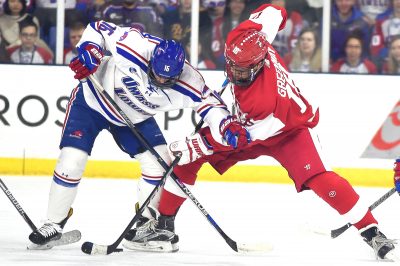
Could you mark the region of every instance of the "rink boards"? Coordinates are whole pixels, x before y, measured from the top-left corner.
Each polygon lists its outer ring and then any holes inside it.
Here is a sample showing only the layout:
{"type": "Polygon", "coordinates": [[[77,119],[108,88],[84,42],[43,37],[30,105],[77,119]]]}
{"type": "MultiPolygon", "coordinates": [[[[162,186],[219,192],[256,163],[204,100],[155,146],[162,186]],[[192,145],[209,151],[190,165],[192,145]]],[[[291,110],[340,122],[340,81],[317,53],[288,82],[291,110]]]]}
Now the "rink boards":
{"type": "MultiPolygon", "coordinates": [[[[398,87],[400,77],[391,76],[305,74],[293,74],[293,79],[302,92],[315,106],[319,105],[321,118],[317,128],[323,149],[332,167],[354,184],[370,186],[391,186],[391,169],[394,157],[400,154],[400,134],[399,127],[393,127],[400,118],[399,108],[395,107],[400,98],[400,91],[398,87]],[[395,121],[383,130],[384,148],[376,149],[369,153],[370,158],[362,158],[378,130],[386,120],[395,121]],[[377,157],[386,157],[386,159],[377,159],[377,157]]],[[[0,65],[2,76],[2,84],[0,91],[0,174],[11,175],[51,175],[59,152],[58,147],[65,110],[70,91],[77,84],[68,68],[63,66],[26,66],[0,65]]],[[[85,177],[137,178],[140,174],[139,165],[118,149],[110,135],[103,132],[97,139],[85,173],[85,177]]],[[[273,159],[265,157],[252,161],[247,161],[236,166],[220,177],[210,166],[203,167],[200,176],[201,180],[287,183],[291,182],[286,173],[273,159]]],[[[156,118],[168,141],[182,138],[193,131],[193,125],[198,118],[193,119],[191,109],[160,114],[156,118]]],[[[215,71],[202,71],[209,87],[217,91],[225,79],[223,72],[215,71]]],[[[227,103],[231,102],[230,92],[226,91],[223,96],[227,103]]]]}

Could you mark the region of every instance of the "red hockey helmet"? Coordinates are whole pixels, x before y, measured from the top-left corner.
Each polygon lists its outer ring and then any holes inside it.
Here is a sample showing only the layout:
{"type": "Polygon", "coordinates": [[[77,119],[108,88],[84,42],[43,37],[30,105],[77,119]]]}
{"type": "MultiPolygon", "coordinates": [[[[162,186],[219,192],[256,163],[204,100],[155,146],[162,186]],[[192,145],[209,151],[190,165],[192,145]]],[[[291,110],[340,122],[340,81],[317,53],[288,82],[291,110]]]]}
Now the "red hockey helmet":
{"type": "Polygon", "coordinates": [[[225,47],[225,54],[226,62],[225,71],[230,82],[240,86],[246,86],[250,85],[263,65],[267,54],[267,40],[263,34],[253,29],[251,29],[240,33],[236,36],[228,35],[225,47]]]}

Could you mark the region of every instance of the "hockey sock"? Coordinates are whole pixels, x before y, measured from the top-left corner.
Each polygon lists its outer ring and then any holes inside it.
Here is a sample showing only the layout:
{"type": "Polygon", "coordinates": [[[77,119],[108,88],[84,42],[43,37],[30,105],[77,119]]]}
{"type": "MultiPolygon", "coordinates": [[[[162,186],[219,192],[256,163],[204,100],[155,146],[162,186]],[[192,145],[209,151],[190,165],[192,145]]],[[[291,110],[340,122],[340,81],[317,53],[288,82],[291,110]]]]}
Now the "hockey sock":
{"type": "MultiPolygon", "coordinates": [[[[160,199],[159,210],[160,214],[165,215],[175,215],[180,207],[186,199],[186,194],[182,192],[180,188],[178,188],[174,182],[168,179],[162,191],[162,194],[160,199]]],[[[174,169],[174,172],[181,182],[182,182],[190,189],[194,184],[197,177],[198,172],[204,162],[203,160],[196,160],[198,161],[181,166],[177,165],[174,169]]]]}
{"type": "MultiPolygon", "coordinates": [[[[143,205],[143,204],[147,199],[150,194],[153,190],[156,185],[160,182],[161,176],[157,177],[153,177],[150,182],[149,180],[149,176],[144,176],[142,175],[139,180],[138,182],[137,189],[138,193],[139,207],[143,205]]],[[[159,204],[160,198],[161,193],[157,192],[151,200],[149,204],[149,206],[153,207],[153,208],[157,209],[159,204]]],[[[149,209],[145,209],[142,214],[144,217],[151,218],[152,216],[148,210],[149,209]]]]}
{"type": "Polygon", "coordinates": [[[70,147],[64,147],[61,151],[54,173],[49,195],[47,217],[50,221],[58,223],[67,217],[69,209],[72,205],[77,193],[78,188],[87,160],[88,154],[81,150],[70,147]]]}
{"type": "Polygon", "coordinates": [[[367,206],[360,198],[348,181],[343,178],[334,172],[325,172],[315,176],[307,182],[307,186],[315,192],[315,193],[347,219],[351,223],[358,223],[362,224],[369,223],[376,223],[376,221],[369,211],[367,206]]]}
{"type": "Polygon", "coordinates": [[[159,206],[159,211],[161,215],[171,216],[176,214],[179,208],[183,203],[186,199],[185,197],[181,197],[174,194],[164,189],[163,188],[161,198],[159,206]]]}
{"type": "Polygon", "coordinates": [[[369,209],[368,210],[364,217],[358,222],[353,224],[358,230],[359,230],[368,226],[372,224],[376,224],[377,225],[378,223],[374,217],[369,209]]]}
{"type": "MultiPolygon", "coordinates": [[[[139,161],[142,171],[142,175],[139,180],[137,188],[138,194],[139,207],[142,206],[155,187],[160,181],[165,171],[157,161],[149,150],[134,156],[139,161]]],[[[170,163],[170,159],[166,145],[159,145],[154,147],[157,153],[161,156],[164,161],[168,164],[170,163]]],[[[158,209],[158,206],[161,192],[157,192],[151,200],[149,206],[153,207],[154,209],[158,209]]],[[[152,216],[148,210],[149,209],[144,209],[143,216],[148,218],[152,218],[152,216]]]]}

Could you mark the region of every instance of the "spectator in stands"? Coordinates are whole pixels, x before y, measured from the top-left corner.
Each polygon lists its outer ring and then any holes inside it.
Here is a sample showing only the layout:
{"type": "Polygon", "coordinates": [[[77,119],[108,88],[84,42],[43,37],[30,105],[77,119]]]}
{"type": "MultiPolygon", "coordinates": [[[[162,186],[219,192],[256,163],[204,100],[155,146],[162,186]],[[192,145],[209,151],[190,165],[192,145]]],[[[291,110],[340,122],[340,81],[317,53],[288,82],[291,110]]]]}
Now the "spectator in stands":
{"type": "Polygon", "coordinates": [[[111,22],[119,26],[132,27],[155,36],[163,37],[162,31],[163,27],[162,21],[160,17],[158,17],[155,11],[152,6],[141,4],[139,0],[124,0],[121,4],[117,4],[118,0],[113,0],[112,2],[113,4],[108,6],[103,13],[103,20],[111,22]]]}
{"type": "Polygon", "coordinates": [[[323,10],[324,0],[307,0],[307,7],[305,11],[297,11],[302,14],[303,18],[307,20],[309,22],[310,26],[316,29],[318,29],[319,34],[320,33],[322,32],[322,16],[323,10]]]}
{"type": "Polygon", "coordinates": [[[226,0],[203,0],[203,5],[206,9],[212,23],[208,29],[208,36],[204,36],[207,41],[203,41],[203,47],[206,53],[208,53],[209,58],[211,58],[216,65],[218,69],[224,69],[225,64],[224,49],[224,43],[223,32],[222,32],[224,20],[224,15],[226,7],[226,0]]]}
{"type": "MultiPolygon", "coordinates": [[[[296,45],[297,40],[300,33],[302,29],[308,26],[308,22],[302,18],[301,14],[296,11],[292,10],[293,11],[288,12],[288,17],[285,28],[278,32],[272,44],[273,46],[278,52],[282,56],[284,56],[292,50],[296,45]]],[[[271,3],[272,4],[286,8],[286,0],[272,0],[271,3]]]]}
{"type": "Polygon", "coordinates": [[[71,60],[72,59],[77,56],[78,56],[78,52],[76,48],[76,46],[80,40],[84,31],[86,27],[83,23],[79,22],[74,23],[76,24],[71,25],[69,32],[69,35],[70,47],[64,50],[64,64],[69,64],[71,60]]]}
{"type": "Polygon", "coordinates": [[[251,12],[258,8],[260,6],[264,4],[268,4],[271,3],[271,0],[246,0],[245,17],[249,18],[251,12]]]}
{"type": "Polygon", "coordinates": [[[382,69],[382,73],[385,74],[400,74],[400,35],[397,35],[392,38],[390,43],[389,50],[389,54],[383,65],[382,69]]]}
{"type": "Polygon", "coordinates": [[[376,24],[374,29],[373,36],[371,42],[371,55],[373,59],[378,60],[381,58],[386,58],[388,55],[388,47],[392,37],[396,36],[400,34],[400,0],[392,0],[392,9],[385,13],[378,16],[376,24]]]}
{"type": "Polygon", "coordinates": [[[227,34],[241,22],[249,18],[245,12],[244,13],[245,9],[246,1],[244,0],[228,0],[227,3],[227,7],[228,7],[225,11],[222,32],[223,30],[223,37],[225,41],[227,34]]]}
{"type": "MultiPolygon", "coordinates": [[[[26,13],[26,2],[23,0],[6,0],[4,4],[5,13],[0,16],[0,31],[3,37],[4,44],[8,47],[9,46],[21,45],[20,38],[20,24],[29,23],[34,22],[39,29],[39,23],[38,19],[30,14],[26,13]]],[[[44,41],[38,38],[35,44],[46,49],[50,52],[52,51],[50,49],[44,41]]]]}
{"type": "Polygon", "coordinates": [[[0,33],[0,63],[10,63],[10,59],[8,53],[6,49],[6,46],[4,40],[2,39],[1,32],[0,33]]]}
{"type": "Polygon", "coordinates": [[[6,0],[4,3],[4,14],[0,16],[0,30],[4,39],[5,43],[8,45],[14,44],[19,38],[19,23],[23,23],[29,21],[29,22],[33,21],[39,28],[39,22],[37,18],[27,13],[26,12],[26,0],[6,0]]]}
{"type": "MultiPolygon", "coordinates": [[[[207,54],[205,54],[202,48],[201,40],[200,42],[199,40],[198,47],[198,63],[196,67],[196,68],[201,69],[207,69],[212,70],[216,69],[216,66],[213,61],[209,58],[207,54]]],[[[182,38],[182,44],[184,45],[186,54],[186,61],[187,59],[190,63],[190,48],[191,44],[190,40],[190,36],[188,33],[183,40],[182,38]]]]}
{"type": "Polygon", "coordinates": [[[4,12],[3,7],[3,3],[4,5],[5,0],[0,0],[0,14],[1,16],[4,12]]]}
{"type": "Polygon", "coordinates": [[[366,15],[367,21],[371,26],[374,26],[376,21],[377,16],[387,11],[390,6],[390,4],[391,0],[381,0],[377,1],[365,0],[357,0],[358,7],[359,7],[362,12],[366,15]]]}
{"type": "Polygon", "coordinates": [[[12,62],[14,63],[29,64],[51,64],[53,59],[52,54],[45,49],[36,45],[36,41],[38,37],[38,28],[36,24],[32,22],[28,22],[20,25],[20,33],[21,45],[17,45],[9,48],[7,50],[12,62]]]}
{"type": "Polygon", "coordinates": [[[81,11],[87,19],[88,22],[93,22],[98,21],[102,19],[104,10],[110,1],[102,0],[86,0],[78,0],[77,6],[77,9],[81,10],[81,11]]]}
{"type": "MultiPolygon", "coordinates": [[[[57,14],[57,1],[53,0],[36,0],[36,7],[34,13],[35,16],[39,19],[42,39],[53,49],[55,49],[56,30],[57,14]]],[[[89,23],[87,19],[82,11],[76,8],[76,0],[65,0],[65,27],[67,28],[74,23],[79,21],[85,24],[89,23]]]]}
{"type": "Polygon", "coordinates": [[[374,63],[362,55],[363,47],[363,41],[362,37],[358,34],[355,33],[348,36],[345,42],[345,54],[346,54],[345,58],[340,59],[332,65],[331,72],[338,73],[368,74],[377,74],[377,69],[374,63]]]}
{"type": "MultiPolygon", "coordinates": [[[[181,42],[186,35],[190,34],[191,28],[191,18],[192,0],[179,0],[179,5],[177,9],[168,10],[163,16],[164,26],[164,37],[167,39],[173,39],[181,42]]],[[[201,10],[199,16],[199,35],[203,38],[207,33],[211,20],[205,10],[201,10]]]]}
{"type": "Polygon", "coordinates": [[[314,29],[310,28],[306,28],[301,31],[297,41],[296,46],[291,53],[287,54],[284,58],[285,62],[291,71],[302,72],[320,72],[321,70],[322,59],[321,50],[319,43],[318,33],[314,29]]]}
{"type": "Polygon", "coordinates": [[[355,0],[335,0],[334,4],[332,8],[331,29],[331,60],[335,61],[345,56],[344,50],[346,39],[348,35],[355,31],[361,31],[363,36],[363,46],[365,50],[368,47],[370,36],[369,24],[368,24],[364,14],[359,10],[355,4],[355,0]]]}
{"type": "Polygon", "coordinates": [[[159,17],[161,17],[169,10],[176,10],[177,8],[177,3],[173,2],[171,2],[168,0],[148,0],[147,3],[151,6],[152,6],[155,11],[159,17]]]}

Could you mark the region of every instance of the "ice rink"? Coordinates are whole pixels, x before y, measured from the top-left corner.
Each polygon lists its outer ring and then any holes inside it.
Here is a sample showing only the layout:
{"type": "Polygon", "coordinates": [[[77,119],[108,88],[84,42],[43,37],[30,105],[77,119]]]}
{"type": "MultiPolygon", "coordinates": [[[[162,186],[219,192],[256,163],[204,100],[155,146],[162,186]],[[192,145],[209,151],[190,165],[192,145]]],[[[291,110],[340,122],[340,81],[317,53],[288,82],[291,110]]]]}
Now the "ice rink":
{"type": "MultiPolygon", "coordinates": [[[[290,266],[309,265],[327,266],[334,265],[368,266],[377,265],[397,265],[396,263],[376,261],[371,248],[364,243],[353,227],[336,239],[332,240],[326,235],[314,233],[317,231],[328,232],[347,223],[335,211],[311,192],[296,193],[294,186],[257,183],[229,183],[199,182],[191,191],[224,231],[234,240],[241,243],[266,243],[274,245],[274,250],[264,254],[236,254],[213,228],[190,200],[184,204],[176,219],[176,231],[180,238],[180,252],[163,254],[128,251],[101,256],[87,255],[81,252],[80,247],[85,240],[100,244],[111,244],[117,239],[134,215],[134,204],[136,200],[136,180],[83,178],[80,185],[78,195],[74,204],[74,214],[65,227],[65,231],[79,229],[82,233],[82,239],[78,243],[45,251],[27,250],[28,236],[31,230],[2,191],[0,199],[0,265],[52,265],[158,265],[207,265],[220,266],[259,265],[286,265],[290,266]]],[[[36,226],[40,226],[46,212],[48,195],[51,177],[41,177],[1,176],[1,178],[36,226]]],[[[400,198],[396,193],[372,212],[380,223],[381,230],[390,238],[400,238],[400,198]]],[[[390,188],[355,188],[370,205],[390,188]]]]}

